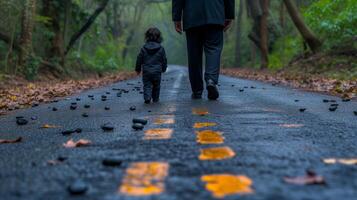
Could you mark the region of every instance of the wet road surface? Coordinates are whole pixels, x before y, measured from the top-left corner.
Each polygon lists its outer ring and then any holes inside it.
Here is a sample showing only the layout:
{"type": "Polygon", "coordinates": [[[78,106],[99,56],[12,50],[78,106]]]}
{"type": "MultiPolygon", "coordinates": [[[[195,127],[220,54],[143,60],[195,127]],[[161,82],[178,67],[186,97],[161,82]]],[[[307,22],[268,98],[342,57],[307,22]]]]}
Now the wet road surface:
{"type": "Polygon", "coordinates": [[[58,102],[16,112],[9,115],[0,117],[0,139],[11,139],[21,136],[24,141],[14,144],[0,144],[0,199],[105,199],[232,199],[332,199],[357,199],[357,165],[335,164],[326,164],[321,160],[329,158],[357,158],[357,118],[352,112],[357,109],[357,102],[341,102],[340,98],[295,90],[252,81],[229,78],[222,75],[220,85],[221,97],[219,101],[191,100],[186,68],[170,66],[170,70],[163,77],[161,97],[161,103],[144,106],[142,96],[134,87],[141,86],[140,79],[136,79],[118,83],[107,87],[88,91],[58,102]],[[295,185],[284,182],[283,177],[304,176],[306,170],[312,170],[324,177],[327,185],[295,185]],[[69,140],[88,139],[93,143],[89,146],[69,149],[62,146],[69,140]],[[85,194],[74,196],[69,193],[68,187],[79,179],[87,190],[85,194]],[[148,122],[143,131],[136,131],[131,128],[133,118],[146,118],[148,122]],[[334,112],[329,111],[329,103],[323,103],[323,99],[336,100],[340,107],[334,112]],[[30,121],[27,125],[21,126],[16,125],[16,116],[23,116],[30,121]],[[82,128],[82,132],[64,136],[61,131],[82,128]],[[106,123],[111,123],[115,129],[105,132],[100,127],[106,123]],[[108,166],[101,163],[106,159],[118,161],[114,166],[108,166]],[[70,107],[72,102],[77,102],[77,109],[71,111],[70,107]],[[55,161],[58,157],[66,158],[64,162],[55,161]],[[117,97],[118,89],[123,89],[122,94],[117,97]],[[106,101],[101,100],[102,94],[108,97],[106,101]],[[130,110],[130,106],[137,106],[135,111],[130,110]],[[306,112],[299,112],[300,108],[306,108],[306,112]],[[82,117],[82,113],[87,113],[89,117],[82,117]],[[87,103],[91,108],[83,108],[87,103]],[[50,128],[40,128],[48,124],[50,128]],[[88,95],[94,95],[93,101],[88,95]],[[53,112],[53,106],[59,110],[53,112]],[[50,160],[55,160],[51,165],[50,160]]]}

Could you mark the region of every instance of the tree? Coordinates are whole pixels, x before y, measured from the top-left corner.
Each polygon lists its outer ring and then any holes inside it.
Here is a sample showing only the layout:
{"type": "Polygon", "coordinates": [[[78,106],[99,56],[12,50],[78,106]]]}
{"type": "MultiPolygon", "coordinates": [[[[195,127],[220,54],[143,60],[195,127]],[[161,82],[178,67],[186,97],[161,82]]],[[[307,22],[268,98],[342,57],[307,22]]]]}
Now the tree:
{"type": "Polygon", "coordinates": [[[89,18],[86,22],[81,28],[81,29],[72,36],[68,45],[65,52],[65,55],[67,55],[76,42],[91,26],[95,21],[97,18],[104,10],[108,4],[109,0],[103,0],[99,5],[98,7],[89,18]]]}
{"type": "Polygon", "coordinates": [[[26,0],[23,11],[22,16],[21,32],[20,43],[19,64],[22,67],[26,67],[27,61],[32,51],[32,39],[34,24],[34,17],[36,13],[36,0],[26,0]]]}
{"type": "Polygon", "coordinates": [[[304,40],[308,45],[313,52],[318,52],[322,45],[322,43],[315,35],[305,23],[298,9],[292,0],[284,0],[287,10],[289,14],[297,29],[298,29],[304,40]]]}
{"type": "Polygon", "coordinates": [[[269,8],[269,0],[261,0],[262,8],[263,11],[260,23],[260,40],[261,58],[261,68],[267,68],[269,63],[268,56],[269,52],[268,47],[268,26],[269,8]]]}
{"type": "Polygon", "coordinates": [[[251,41],[258,47],[261,53],[261,68],[267,68],[268,66],[268,56],[269,52],[268,43],[268,28],[269,6],[269,0],[247,0],[248,14],[253,20],[253,27],[251,32],[248,36],[251,41]]]}
{"type": "Polygon", "coordinates": [[[236,32],[236,36],[235,53],[235,66],[237,67],[241,67],[241,49],[242,25],[243,12],[244,4],[244,0],[240,0],[239,7],[237,22],[236,32]]]}

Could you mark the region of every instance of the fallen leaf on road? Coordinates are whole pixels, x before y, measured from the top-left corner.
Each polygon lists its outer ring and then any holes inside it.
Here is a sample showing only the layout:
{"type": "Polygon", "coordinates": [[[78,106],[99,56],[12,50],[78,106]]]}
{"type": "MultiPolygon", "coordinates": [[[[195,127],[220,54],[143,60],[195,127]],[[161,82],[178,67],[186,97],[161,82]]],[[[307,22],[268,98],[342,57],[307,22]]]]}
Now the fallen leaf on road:
{"type": "Polygon", "coordinates": [[[60,126],[53,125],[47,124],[44,125],[40,127],[44,129],[56,128],[60,128],[60,126]]]}
{"type": "Polygon", "coordinates": [[[302,185],[322,185],[326,184],[325,180],[322,176],[318,176],[315,172],[311,171],[308,170],[305,176],[295,177],[284,177],[284,181],[291,184],[302,185]]]}
{"type": "Polygon", "coordinates": [[[13,140],[0,139],[0,144],[7,144],[18,143],[22,141],[22,137],[19,137],[13,140]]]}
{"type": "Polygon", "coordinates": [[[347,165],[357,165],[357,159],[339,159],[333,158],[329,158],[327,159],[323,159],[323,162],[326,164],[338,164],[336,163],[347,165]]]}
{"type": "Polygon", "coordinates": [[[80,139],[79,141],[75,142],[72,139],[63,144],[63,146],[66,148],[74,148],[79,147],[88,146],[92,143],[91,142],[90,140],[80,139]]]}

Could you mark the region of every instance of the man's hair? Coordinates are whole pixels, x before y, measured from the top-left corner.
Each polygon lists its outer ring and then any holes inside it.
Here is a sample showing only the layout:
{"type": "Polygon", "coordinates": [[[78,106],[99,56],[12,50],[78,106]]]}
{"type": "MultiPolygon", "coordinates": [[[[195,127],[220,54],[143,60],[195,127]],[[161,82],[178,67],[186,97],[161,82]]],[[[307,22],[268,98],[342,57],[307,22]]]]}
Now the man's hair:
{"type": "Polygon", "coordinates": [[[162,43],[163,39],[161,33],[159,29],[155,27],[152,27],[148,29],[145,34],[145,41],[148,42],[153,42],[162,43]]]}

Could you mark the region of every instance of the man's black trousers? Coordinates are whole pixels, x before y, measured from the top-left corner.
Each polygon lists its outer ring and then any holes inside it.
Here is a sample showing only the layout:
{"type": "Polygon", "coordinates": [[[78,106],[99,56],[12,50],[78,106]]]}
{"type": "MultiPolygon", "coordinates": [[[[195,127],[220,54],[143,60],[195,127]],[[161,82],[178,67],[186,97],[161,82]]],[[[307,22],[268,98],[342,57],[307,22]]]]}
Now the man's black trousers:
{"type": "Polygon", "coordinates": [[[204,89],[203,76],[203,71],[202,67],[203,63],[203,51],[205,54],[205,70],[204,79],[206,82],[210,79],[214,81],[217,85],[219,80],[220,67],[221,55],[223,47],[223,27],[220,25],[206,25],[204,26],[196,27],[186,30],[187,44],[188,54],[189,76],[193,93],[196,94],[202,94],[204,89]]]}

